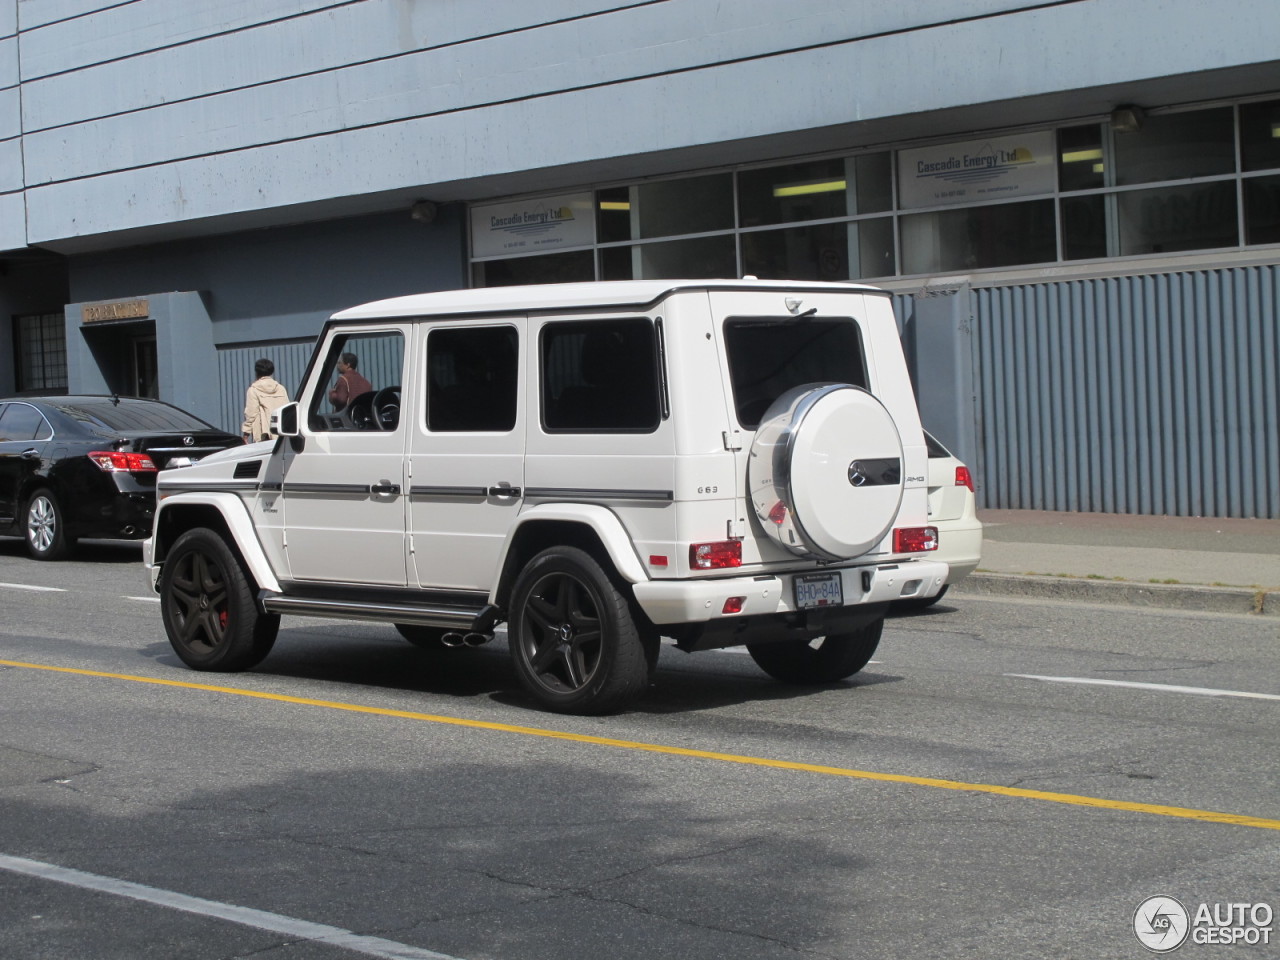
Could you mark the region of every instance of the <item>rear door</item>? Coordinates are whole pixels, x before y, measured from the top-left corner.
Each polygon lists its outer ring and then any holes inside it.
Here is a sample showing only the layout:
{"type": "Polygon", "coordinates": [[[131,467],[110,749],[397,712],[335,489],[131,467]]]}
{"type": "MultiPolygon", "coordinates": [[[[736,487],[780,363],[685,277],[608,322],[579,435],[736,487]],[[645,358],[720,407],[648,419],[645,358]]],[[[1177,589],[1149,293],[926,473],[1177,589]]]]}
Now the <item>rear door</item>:
{"type": "Polygon", "coordinates": [[[27,478],[33,475],[42,464],[47,443],[52,436],[52,431],[48,423],[36,408],[29,403],[11,402],[0,406],[0,525],[15,522],[22,508],[21,491],[27,478]]]}
{"type": "Polygon", "coordinates": [[[409,493],[408,514],[412,574],[421,588],[488,591],[495,581],[502,547],[523,502],[525,414],[519,399],[524,388],[525,348],[520,332],[524,322],[509,319],[498,321],[446,321],[422,328],[417,369],[424,384],[415,394],[421,401],[404,415],[410,423],[409,493]]]}

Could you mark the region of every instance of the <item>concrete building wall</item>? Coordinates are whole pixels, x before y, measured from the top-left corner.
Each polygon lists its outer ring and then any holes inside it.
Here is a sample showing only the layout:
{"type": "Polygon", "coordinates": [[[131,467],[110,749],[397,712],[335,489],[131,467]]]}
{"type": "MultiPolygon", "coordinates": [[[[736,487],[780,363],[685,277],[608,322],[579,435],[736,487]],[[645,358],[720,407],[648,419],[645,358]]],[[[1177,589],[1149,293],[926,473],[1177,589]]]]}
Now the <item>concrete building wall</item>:
{"type": "Polygon", "coordinates": [[[1028,3],[1011,0],[932,0],[879,5],[803,0],[781,5],[765,0],[608,3],[375,0],[357,4],[296,0],[178,4],[143,0],[119,4],[47,3],[19,3],[28,240],[68,251],[100,245],[107,236],[142,238],[265,223],[267,216],[328,217],[372,205],[403,206],[424,192],[436,199],[466,199],[681,168],[1018,122],[1107,111],[1117,100],[1155,92],[1170,74],[1204,73],[1203,89],[1233,89],[1277,61],[1273,32],[1257,27],[1275,18],[1273,0],[1235,0],[1231,16],[1194,0],[1092,0],[1028,3]]]}

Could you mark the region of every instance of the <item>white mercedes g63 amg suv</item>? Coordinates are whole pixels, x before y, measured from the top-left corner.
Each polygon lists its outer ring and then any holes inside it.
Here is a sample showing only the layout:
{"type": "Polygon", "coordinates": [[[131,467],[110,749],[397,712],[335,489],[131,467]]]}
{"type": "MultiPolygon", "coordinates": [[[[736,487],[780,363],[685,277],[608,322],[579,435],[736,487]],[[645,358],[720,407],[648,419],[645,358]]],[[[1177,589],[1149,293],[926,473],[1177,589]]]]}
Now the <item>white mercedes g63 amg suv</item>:
{"type": "Polygon", "coordinates": [[[890,601],[934,596],[945,582],[946,566],[929,559],[937,531],[928,525],[926,447],[888,295],[866,285],[748,281],[635,281],[460,290],[386,300],[339,312],[325,325],[295,401],[275,413],[273,439],[226,451],[159,476],[157,514],[144,556],[170,641],[181,659],[196,670],[247,670],[269,654],[282,614],[385,621],[420,647],[484,643],[503,623],[520,682],[542,708],[598,714],[620,709],[646,688],[664,635],[688,652],[743,644],[761,668],[784,683],[824,684],[851,676],[872,658],[890,601]]]}

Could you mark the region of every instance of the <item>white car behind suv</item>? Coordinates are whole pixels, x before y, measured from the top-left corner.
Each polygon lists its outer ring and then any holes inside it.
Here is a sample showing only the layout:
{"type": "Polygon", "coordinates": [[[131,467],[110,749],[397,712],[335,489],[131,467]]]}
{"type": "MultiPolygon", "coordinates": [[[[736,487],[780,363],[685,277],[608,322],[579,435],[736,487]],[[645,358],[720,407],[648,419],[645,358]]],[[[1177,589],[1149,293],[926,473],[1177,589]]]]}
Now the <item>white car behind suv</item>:
{"type": "Polygon", "coordinates": [[[763,670],[786,682],[822,685],[860,671],[875,651],[890,602],[935,596],[948,569],[929,558],[938,540],[928,521],[926,446],[887,294],[864,285],[742,281],[643,281],[464,290],[386,300],[342,311],[325,326],[295,402],[276,412],[276,439],[236,449],[160,475],[158,515],[144,554],[174,651],[196,670],[242,670],[258,664],[271,650],[282,614],[387,621],[415,644],[433,646],[484,643],[503,622],[520,682],[540,706],[565,712],[600,713],[619,709],[646,688],[664,635],[688,652],[743,644],[763,670]],[[355,370],[364,391],[338,407],[336,381],[355,370]]]}

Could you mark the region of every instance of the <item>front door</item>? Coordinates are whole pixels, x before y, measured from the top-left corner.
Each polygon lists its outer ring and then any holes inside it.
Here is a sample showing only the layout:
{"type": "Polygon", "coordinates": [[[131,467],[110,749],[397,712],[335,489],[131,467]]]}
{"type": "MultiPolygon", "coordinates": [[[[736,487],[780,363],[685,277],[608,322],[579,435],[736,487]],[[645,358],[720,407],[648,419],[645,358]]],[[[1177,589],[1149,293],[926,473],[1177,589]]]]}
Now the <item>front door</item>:
{"type": "Polygon", "coordinates": [[[523,499],[524,411],[519,399],[522,388],[523,348],[517,327],[509,323],[452,323],[432,328],[418,349],[425,351],[423,405],[404,418],[412,421],[409,522],[411,558],[418,584],[424,588],[488,591],[495,581],[503,546],[523,499]]]}
{"type": "Polygon", "coordinates": [[[381,327],[334,333],[326,347],[325,362],[316,369],[301,399],[305,405],[299,439],[281,444],[284,547],[292,579],[303,581],[337,581],[403,588],[407,583],[405,532],[405,455],[407,428],[399,414],[406,347],[406,328],[381,327]]]}
{"type": "Polygon", "coordinates": [[[131,371],[131,391],[134,396],[159,400],[157,339],[154,335],[135,338],[132,342],[131,371]]]}

